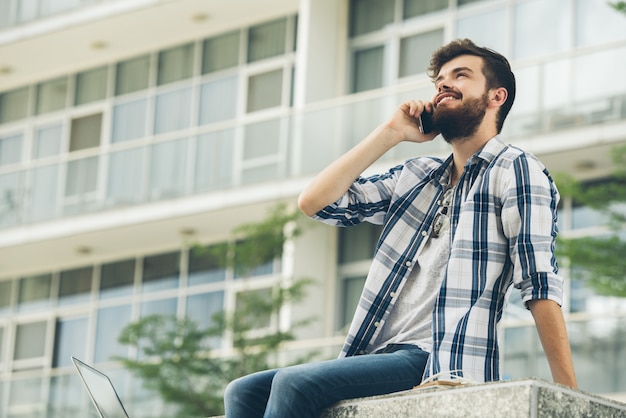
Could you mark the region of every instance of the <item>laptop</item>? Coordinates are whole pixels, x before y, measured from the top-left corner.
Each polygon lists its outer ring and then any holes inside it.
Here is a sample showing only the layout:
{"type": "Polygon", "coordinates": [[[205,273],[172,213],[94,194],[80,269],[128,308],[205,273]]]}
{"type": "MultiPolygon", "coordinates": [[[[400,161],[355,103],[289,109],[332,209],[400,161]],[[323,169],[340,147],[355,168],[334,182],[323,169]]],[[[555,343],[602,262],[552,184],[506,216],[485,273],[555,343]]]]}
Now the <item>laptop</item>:
{"type": "Polygon", "coordinates": [[[113,385],[108,376],[85,363],[75,357],[71,357],[74,364],[86,389],[89,394],[98,413],[101,418],[129,418],[127,413],[113,385]]]}

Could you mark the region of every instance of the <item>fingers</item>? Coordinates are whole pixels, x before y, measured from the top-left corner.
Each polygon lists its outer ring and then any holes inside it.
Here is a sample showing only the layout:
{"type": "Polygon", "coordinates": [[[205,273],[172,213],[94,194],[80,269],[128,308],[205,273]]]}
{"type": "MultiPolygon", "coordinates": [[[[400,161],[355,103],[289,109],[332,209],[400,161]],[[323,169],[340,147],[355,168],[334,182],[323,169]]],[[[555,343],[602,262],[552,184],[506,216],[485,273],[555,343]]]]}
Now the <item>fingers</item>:
{"type": "Polygon", "coordinates": [[[407,115],[411,116],[416,118],[424,112],[431,113],[433,110],[433,106],[431,102],[427,102],[419,100],[411,100],[404,103],[401,106],[407,115]]]}

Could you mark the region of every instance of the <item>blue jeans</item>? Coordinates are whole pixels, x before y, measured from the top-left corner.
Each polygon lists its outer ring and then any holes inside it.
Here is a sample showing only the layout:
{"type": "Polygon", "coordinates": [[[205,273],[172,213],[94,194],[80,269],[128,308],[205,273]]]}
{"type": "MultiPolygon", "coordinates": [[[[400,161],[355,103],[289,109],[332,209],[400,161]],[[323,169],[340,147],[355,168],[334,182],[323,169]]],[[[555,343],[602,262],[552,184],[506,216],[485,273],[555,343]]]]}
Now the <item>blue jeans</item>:
{"type": "Polygon", "coordinates": [[[375,354],[363,355],[293,366],[254,373],[235,380],[228,385],[224,397],[226,418],[252,418],[256,417],[273,418],[318,418],[322,410],[341,400],[385,394],[410,389],[420,383],[429,354],[413,345],[400,344],[388,346],[385,350],[375,354]]]}

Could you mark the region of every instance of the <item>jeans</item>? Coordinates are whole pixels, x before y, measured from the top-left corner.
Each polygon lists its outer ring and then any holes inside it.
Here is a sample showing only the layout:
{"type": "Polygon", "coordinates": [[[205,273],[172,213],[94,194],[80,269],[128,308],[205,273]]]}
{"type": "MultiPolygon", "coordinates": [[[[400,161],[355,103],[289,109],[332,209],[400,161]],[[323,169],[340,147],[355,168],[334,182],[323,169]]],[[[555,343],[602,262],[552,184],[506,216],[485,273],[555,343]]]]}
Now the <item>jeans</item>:
{"type": "Polygon", "coordinates": [[[228,385],[224,397],[226,418],[318,418],[323,410],[340,400],[386,394],[410,389],[420,383],[429,354],[413,345],[401,344],[390,346],[374,354],[355,356],[282,368],[254,373],[235,380],[228,385]]]}

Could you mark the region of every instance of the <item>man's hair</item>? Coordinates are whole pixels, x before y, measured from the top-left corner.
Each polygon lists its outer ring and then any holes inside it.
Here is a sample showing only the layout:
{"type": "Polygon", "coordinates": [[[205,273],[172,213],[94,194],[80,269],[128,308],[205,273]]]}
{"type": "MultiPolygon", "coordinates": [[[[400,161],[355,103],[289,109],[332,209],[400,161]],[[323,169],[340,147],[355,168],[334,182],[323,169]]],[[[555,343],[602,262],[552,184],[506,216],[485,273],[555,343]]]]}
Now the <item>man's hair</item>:
{"type": "Polygon", "coordinates": [[[493,50],[475,45],[470,39],[460,39],[451,42],[435,51],[432,56],[428,70],[428,75],[435,80],[444,64],[457,57],[463,55],[471,55],[483,58],[483,73],[486,79],[487,89],[503,87],[507,90],[508,94],[505,102],[500,108],[496,122],[498,133],[501,132],[504,122],[514,102],[516,91],[515,77],[508,61],[505,57],[493,50]]]}

